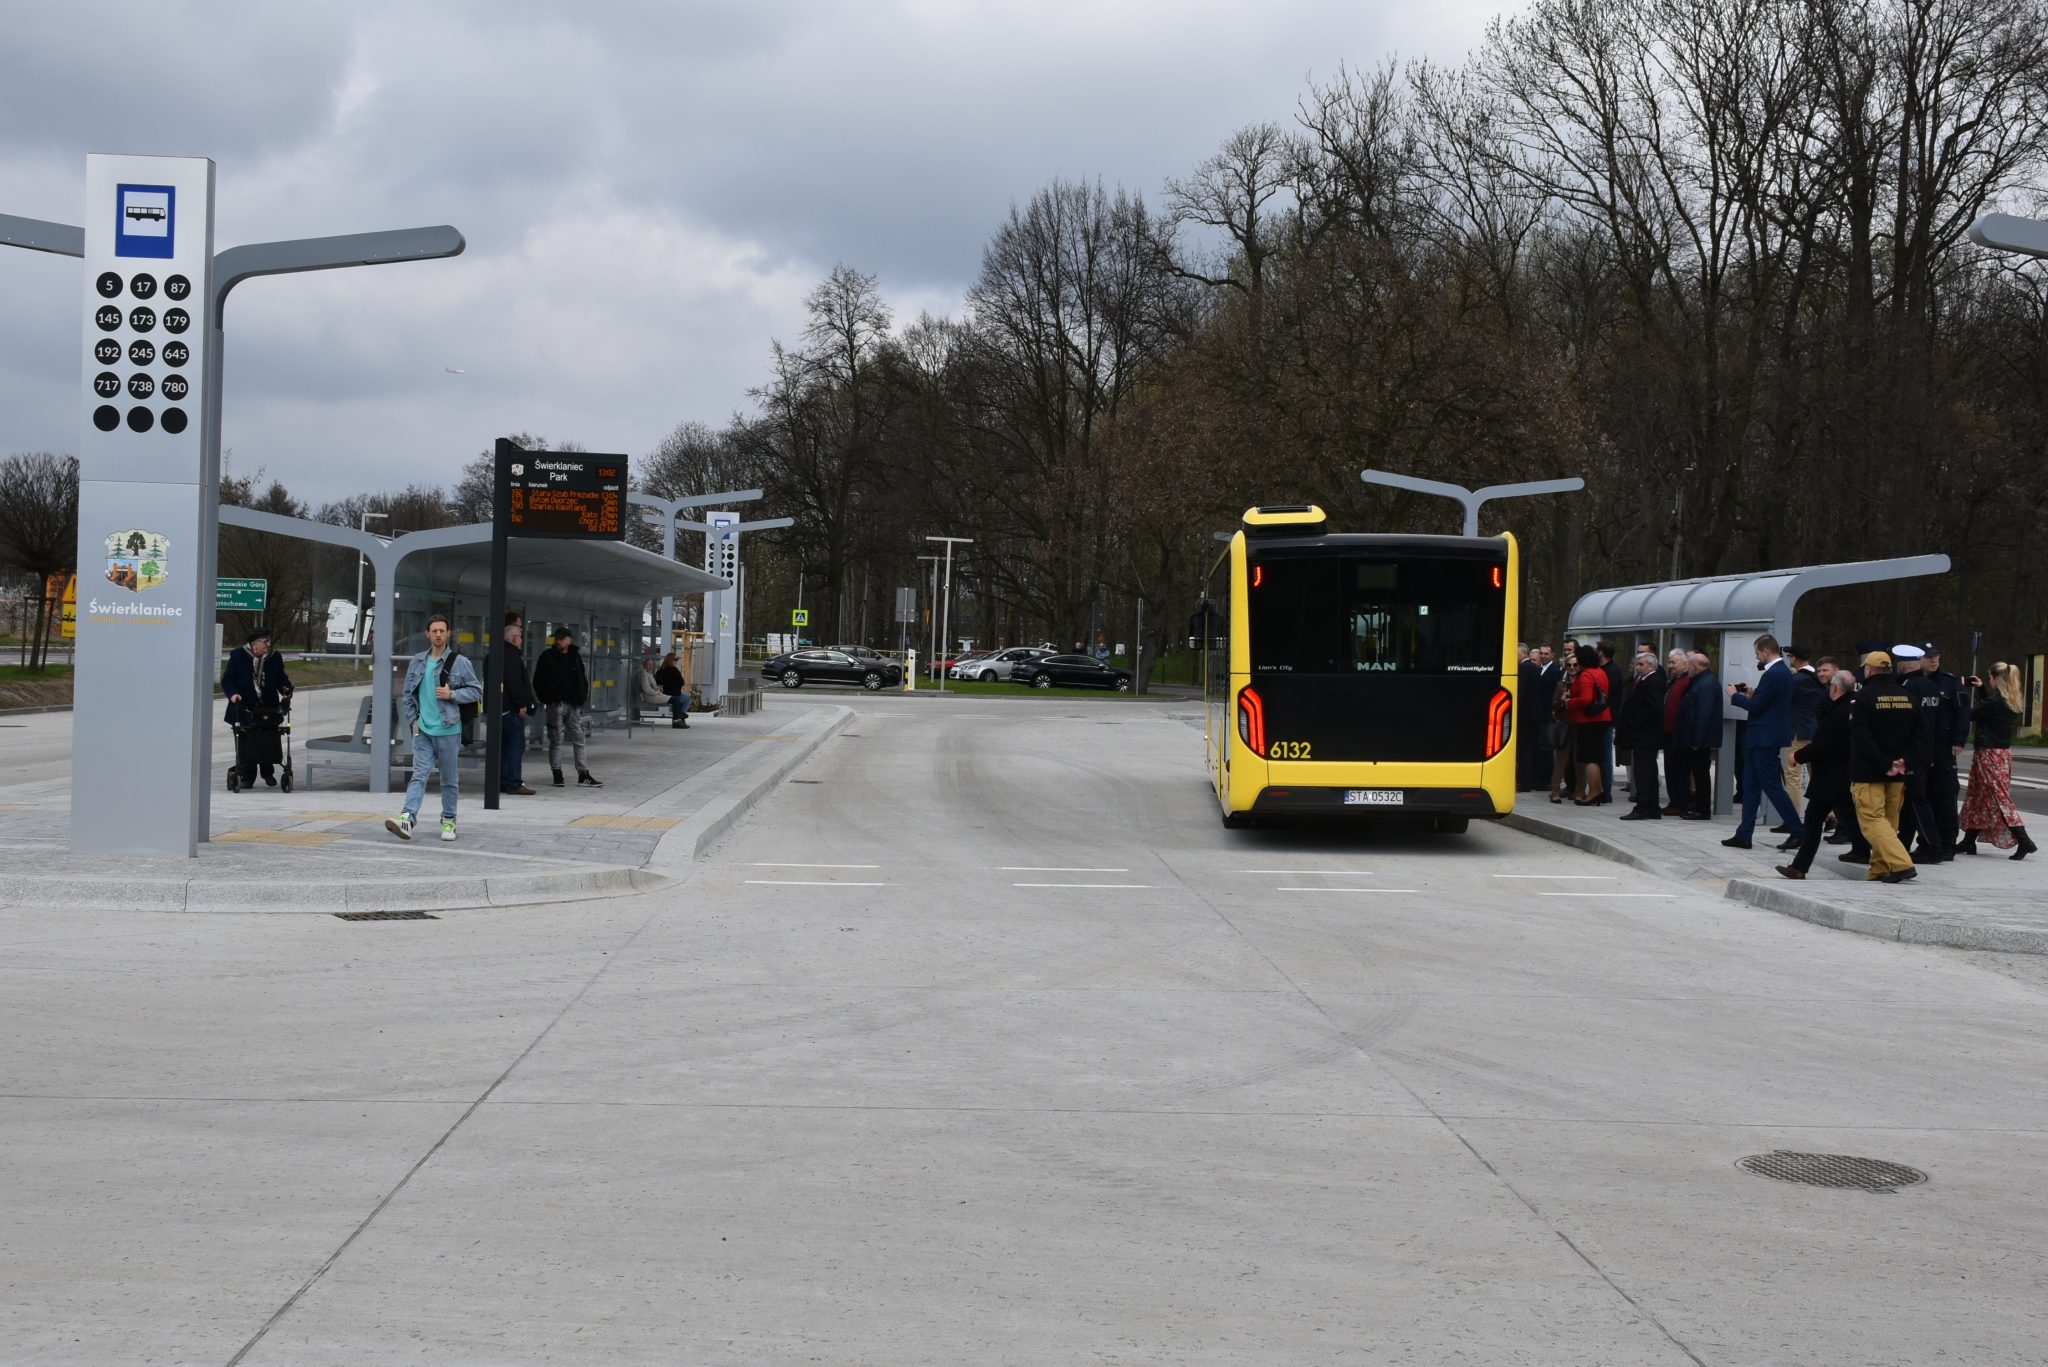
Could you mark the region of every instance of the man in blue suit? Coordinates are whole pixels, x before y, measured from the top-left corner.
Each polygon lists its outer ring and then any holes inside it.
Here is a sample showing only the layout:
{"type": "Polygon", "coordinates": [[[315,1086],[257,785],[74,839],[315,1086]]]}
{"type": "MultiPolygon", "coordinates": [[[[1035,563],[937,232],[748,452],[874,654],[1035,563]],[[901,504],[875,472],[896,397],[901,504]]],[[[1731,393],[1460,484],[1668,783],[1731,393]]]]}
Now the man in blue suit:
{"type": "Polygon", "coordinates": [[[1767,795],[1793,840],[1802,840],[1805,831],[1796,807],[1785,789],[1779,759],[1780,750],[1792,743],[1793,729],[1792,715],[1794,688],[1792,673],[1774,636],[1765,633],[1753,643],[1760,674],[1753,694],[1728,684],[1727,695],[1731,705],[1748,713],[1744,763],[1742,816],[1734,836],[1722,842],[1726,847],[1749,849],[1760,804],[1767,795]]]}

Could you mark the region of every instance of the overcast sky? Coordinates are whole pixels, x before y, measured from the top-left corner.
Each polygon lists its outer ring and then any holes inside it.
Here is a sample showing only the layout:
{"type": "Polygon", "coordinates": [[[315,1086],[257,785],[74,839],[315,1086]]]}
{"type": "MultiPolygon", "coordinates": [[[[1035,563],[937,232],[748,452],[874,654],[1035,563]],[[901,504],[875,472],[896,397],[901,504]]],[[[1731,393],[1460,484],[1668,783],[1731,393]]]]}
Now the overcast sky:
{"type": "MultiPolygon", "coordinates": [[[[762,377],[771,338],[795,339],[803,294],[837,261],[877,274],[899,321],[956,311],[986,237],[1010,205],[1056,176],[1120,182],[1152,199],[1243,123],[1288,117],[1308,80],[1396,55],[1459,59],[1508,0],[1266,0],[1258,6],[1202,0],[857,0],[710,5],[661,0],[338,5],[99,0],[94,4],[11,5],[0,50],[0,212],[78,223],[87,151],[210,156],[218,163],[216,245],[449,222],[467,235],[468,253],[447,261],[254,280],[228,303],[224,439],[238,471],[261,467],[311,501],[420,480],[444,483],[495,435],[524,429],[638,457],[683,419],[721,423],[762,377]]],[[[73,448],[82,422],[78,262],[0,249],[0,452],[73,448]]]]}

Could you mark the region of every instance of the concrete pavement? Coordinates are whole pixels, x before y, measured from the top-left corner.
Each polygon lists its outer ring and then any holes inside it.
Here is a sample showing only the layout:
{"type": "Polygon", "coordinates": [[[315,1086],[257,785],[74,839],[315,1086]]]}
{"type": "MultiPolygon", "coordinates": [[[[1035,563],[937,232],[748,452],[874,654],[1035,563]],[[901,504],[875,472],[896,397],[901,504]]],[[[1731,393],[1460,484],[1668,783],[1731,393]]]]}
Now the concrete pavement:
{"type": "Polygon", "coordinates": [[[0,909],[0,1118],[10,1219],[0,1225],[0,1360],[40,1363],[1039,1363],[2000,1364],[2044,1361],[2048,1272],[2048,1095],[2048,961],[1847,937],[1495,825],[1461,836],[1221,829],[1202,781],[1199,733],[1171,708],[853,700],[859,714],[667,889],[564,907],[451,912],[430,923],[0,909]],[[1888,1158],[1931,1176],[1890,1196],[1781,1184],[1740,1172],[1736,1159],[1781,1148],[1888,1158]]]}
{"type": "Polygon", "coordinates": [[[1731,899],[1831,928],[1910,943],[2048,955],[2048,859],[2038,855],[2016,863],[1986,844],[1982,853],[1923,868],[1911,884],[1893,886],[1867,880],[1868,868],[1839,861],[1844,846],[1824,845],[1805,881],[1786,880],[1774,870],[1793,859],[1761,820],[1750,851],[1728,849],[1719,842],[1733,834],[1736,818],[1624,822],[1625,797],[1606,807],[1579,808],[1570,803],[1551,804],[1540,794],[1526,794],[1509,822],[1521,829],[1657,875],[1724,892],[1731,899]]]}
{"type": "MultiPolygon", "coordinates": [[[[402,804],[402,792],[375,796],[365,791],[364,767],[297,746],[298,783],[290,794],[275,787],[212,795],[210,831],[197,859],[79,860],[68,853],[70,713],[29,719],[10,768],[0,771],[0,905],[70,907],[82,902],[109,909],[329,913],[555,902],[659,887],[670,864],[684,863],[846,719],[847,711],[821,696],[776,700],[747,717],[698,716],[684,732],[661,723],[632,731],[605,730],[590,739],[590,763],[605,787],[550,786],[545,750],[528,750],[527,776],[538,795],[506,798],[497,813],[481,805],[481,769],[465,768],[457,843],[438,840],[439,783],[430,781],[414,841],[399,842],[382,825],[402,804]]],[[[356,711],[356,697],[300,696],[299,740],[356,711]]],[[[216,728],[220,774],[233,747],[225,727],[216,728]]]]}

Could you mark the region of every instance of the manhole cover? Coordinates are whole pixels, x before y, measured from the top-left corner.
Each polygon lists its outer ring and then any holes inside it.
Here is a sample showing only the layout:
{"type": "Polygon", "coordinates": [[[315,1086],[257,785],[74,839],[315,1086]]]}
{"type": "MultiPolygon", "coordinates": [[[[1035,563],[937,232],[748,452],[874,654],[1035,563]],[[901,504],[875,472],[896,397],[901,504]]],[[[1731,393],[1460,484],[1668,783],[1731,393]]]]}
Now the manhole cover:
{"type": "Polygon", "coordinates": [[[354,921],[413,921],[439,919],[430,913],[422,911],[366,911],[362,912],[333,913],[339,919],[354,921]]]}
{"type": "Polygon", "coordinates": [[[1737,1166],[1746,1172],[1775,1180],[1830,1188],[1885,1192],[1928,1181],[1926,1173],[1907,1166],[1875,1159],[1845,1155],[1778,1150],[1767,1154],[1751,1155],[1738,1160],[1737,1166]]]}

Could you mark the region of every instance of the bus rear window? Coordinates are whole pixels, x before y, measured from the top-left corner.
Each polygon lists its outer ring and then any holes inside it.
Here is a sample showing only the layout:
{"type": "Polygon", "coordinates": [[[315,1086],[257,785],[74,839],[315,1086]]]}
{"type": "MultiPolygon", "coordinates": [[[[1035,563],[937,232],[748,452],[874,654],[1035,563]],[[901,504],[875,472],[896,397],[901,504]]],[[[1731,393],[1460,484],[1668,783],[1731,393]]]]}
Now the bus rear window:
{"type": "Polygon", "coordinates": [[[1495,584],[1502,562],[1420,557],[1325,556],[1281,557],[1258,561],[1249,603],[1251,667],[1254,674],[1497,673],[1501,668],[1506,594],[1495,584]]]}

